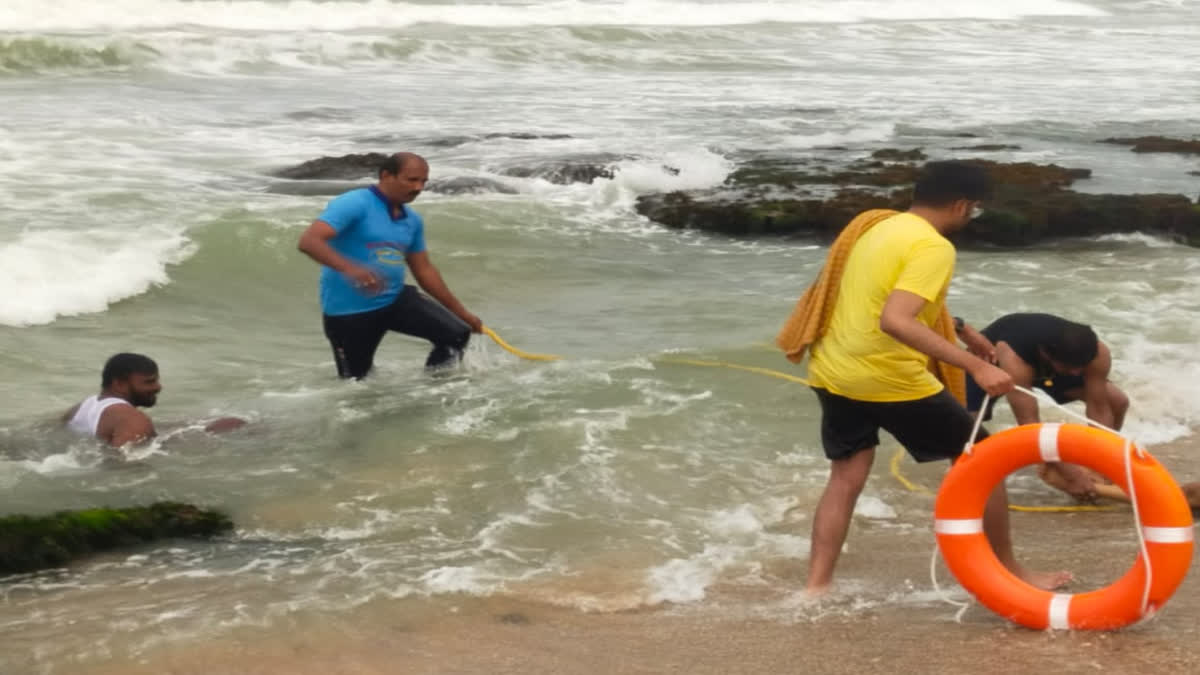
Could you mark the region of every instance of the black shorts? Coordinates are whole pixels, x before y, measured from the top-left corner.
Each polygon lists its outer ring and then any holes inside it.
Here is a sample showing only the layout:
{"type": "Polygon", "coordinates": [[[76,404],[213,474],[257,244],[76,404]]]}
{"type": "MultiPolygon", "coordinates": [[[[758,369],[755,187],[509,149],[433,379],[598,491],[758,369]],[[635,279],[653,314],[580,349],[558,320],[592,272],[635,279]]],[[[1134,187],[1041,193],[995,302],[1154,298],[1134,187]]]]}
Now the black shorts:
{"type": "Polygon", "coordinates": [[[323,315],[324,332],[332,346],[339,377],[362,379],[372,368],[374,355],[384,335],[390,330],[425,339],[432,343],[433,347],[426,361],[426,367],[433,368],[457,363],[470,338],[471,330],[467,324],[437,302],[420,293],[415,287],[407,284],[392,304],[376,310],[348,315],[323,315]]]}
{"type": "MultiPolygon", "coordinates": [[[[813,388],[820,402],[822,410],[821,436],[825,454],[831,460],[845,459],[856,453],[880,445],[878,432],[881,428],[894,436],[916,461],[923,462],[956,458],[962,452],[974,425],[974,419],[958,401],[946,390],[925,398],[910,401],[892,402],[861,401],[841,396],[820,388],[813,388]]],[[[986,439],[987,431],[981,428],[976,440],[986,439]]]]}
{"type": "MultiPolygon", "coordinates": [[[[1047,392],[1056,403],[1064,404],[1078,399],[1068,393],[1073,392],[1077,393],[1084,385],[1084,378],[1080,375],[1071,375],[1057,374],[1048,381],[1039,377],[1034,380],[1033,387],[1047,392]]],[[[982,404],[985,393],[969,375],[966,379],[967,389],[966,393],[967,403],[967,409],[972,412],[978,411],[982,404]]],[[[989,399],[983,420],[990,420],[997,400],[995,397],[989,399]]]]}

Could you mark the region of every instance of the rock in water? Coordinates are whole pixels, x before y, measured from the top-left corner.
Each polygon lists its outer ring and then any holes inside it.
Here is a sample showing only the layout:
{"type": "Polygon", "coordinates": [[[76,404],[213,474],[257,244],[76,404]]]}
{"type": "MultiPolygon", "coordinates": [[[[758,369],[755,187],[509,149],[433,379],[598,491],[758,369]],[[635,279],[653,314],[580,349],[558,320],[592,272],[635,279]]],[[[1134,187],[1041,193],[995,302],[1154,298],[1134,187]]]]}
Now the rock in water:
{"type": "Polygon", "coordinates": [[[275,171],[272,175],[282,178],[305,180],[319,179],[324,180],[353,180],[376,177],[379,166],[389,155],[382,153],[365,153],[363,154],[352,154],[335,157],[326,156],[304,162],[298,165],[275,171]]]}
{"type": "Polygon", "coordinates": [[[158,502],[145,507],[101,508],[59,512],[46,516],[12,515],[0,518],[0,575],[27,572],[58,566],[81,556],[168,538],[208,538],[232,529],[232,521],[222,513],[178,502],[158,502]]]}
{"type": "MultiPolygon", "coordinates": [[[[855,214],[871,208],[907,209],[920,165],[897,159],[912,157],[916,151],[878,151],[873,158],[860,159],[833,171],[790,157],[753,158],[734,170],[721,188],[640,195],[635,206],[640,214],[667,227],[705,230],[735,236],[799,236],[831,241],[855,214]]],[[[1088,169],[1026,163],[1005,163],[977,159],[967,160],[987,170],[995,186],[994,195],[985,202],[984,214],[952,237],[957,246],[1030,246],[1045,240],[1137,232],[1166,237],[1188,245],[1200,247],[1200,205],[1183,195],[1155,194],[1117,195],[1072,191],[1071,185],[1092,175],[1088,169]]]]}

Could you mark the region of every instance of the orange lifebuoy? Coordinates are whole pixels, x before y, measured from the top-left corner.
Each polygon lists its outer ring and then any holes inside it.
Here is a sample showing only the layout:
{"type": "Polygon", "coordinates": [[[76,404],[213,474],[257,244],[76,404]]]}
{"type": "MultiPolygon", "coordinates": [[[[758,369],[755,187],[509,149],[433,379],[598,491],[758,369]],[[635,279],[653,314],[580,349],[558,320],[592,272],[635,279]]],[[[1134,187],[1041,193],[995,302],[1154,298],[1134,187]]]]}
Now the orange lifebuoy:
{"type": "Polygon", "coordinates": [[[935,531],[939,548],[948,568],[968,592],[997,614],[1034,629],[1113,629],[1130,624],[1161,607],[1187,575],[1193,552],[1193,521],[1188,501],[1169,473],[1149,453],[1128,451],[1125,439],[1111,432],[1075,424],[1031,424],[994,434],[960,457],[944,479],[935,503],[935,531]],[[1024,466],[1049,461],[1064,461],[1092,468],[1119,485],[1127,485],[1127,461],[1150,567],[1141,552],[1128,573],[1107,587],[1079,594],[1066,594],[1038,589],[1015,576],[996,557],[982,529],[982,515],[991,491],[1012,472],[1024,466]]]}

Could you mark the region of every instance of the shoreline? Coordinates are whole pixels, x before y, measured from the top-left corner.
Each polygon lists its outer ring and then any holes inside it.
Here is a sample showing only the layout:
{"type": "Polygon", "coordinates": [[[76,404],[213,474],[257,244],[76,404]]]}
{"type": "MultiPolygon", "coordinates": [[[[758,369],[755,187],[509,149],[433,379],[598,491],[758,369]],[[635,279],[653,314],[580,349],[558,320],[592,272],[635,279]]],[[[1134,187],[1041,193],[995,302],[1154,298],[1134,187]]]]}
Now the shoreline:
{"type": "Polygon", "coordinates": [[[785,622],[749,617],[723,617],[693,608],[671,608],[597,614],[501,599],[463,598],[438,610],[418,602],[377,601],[343,614],[295,614],[273,629],[241,629],[221,638],[152,649],[140,658],[72,671],[92,675],[169,673],[310,674],[466,673],[582,675],[592,673],[689,673],[698,674],[807,672],[849,675],[866,672],[979,673],[1038,672],[1078,673],[1111,672],[1193,672],[1200,667],[1200,656],[1189,647],[1196,636],[1196,611],[1171,611],[1144,625],[1113,633],[1037,632],[1014,626],[975,606],[959,625],[953,622],[954,609],[946,605],[912,608],[896,607],[862,611],[844,607],[816,620],[785,622]],[[1163,633],[1180,634],[1180,639],[1164,638],[1163,633]]]}
{"type": "MultiPolygon", "coordinates": [[[[563,675],[676,673],[699,674],[806,672],[855,675],[865,672],[977,673],[1040,672],[1077,673],[1194,672],[1200,669],[1200,599],[1187,578],[1161,612],[1150,620],[1112,632],[1036,631],[1014,625],[974,602],[956,624],[957,608],[943,601],[929,581],[929,560],[933,539],[931,528],[857,518],[839,567],[839,581],[831,595],[814,601],[801,595],[805,565],[803,558],[763,558],[758,582],[727,574],[711,584],[700,602],[595,612],[539,600],[529,587],[483,598],[464,594],[372,600],[349,610],[300,610],[277,618],[268,626],[241,626],[200,638],[165,638],[133,656],[77,664],[70,672],[91,675],[292,673],[298,675],[424,673],[559,674],[563,675]]],[[[1120,505],[1107,512],[1012,513],[1018,556],[1043,569],[1071,569],[1078,578],[1066,592],[1078,593],[1104,586],[1122,575],[1137,554],[1129,508],[1120,505]]],[[[1195,436],[1149,448],[1168,468],[1186,466],[1195,436]]],[[[905,511],[919,510],[929,497],[894,484],[887,486],[905,511]]],[[[907,476],[935,487],[942,468],[908,464],[907,476]]],[[[1024,494],[1044,504],[1055,500],[1056,491],[1039,483],[1024,494]]],[[[810,527],[806,518],[778,522],[771,527],[800,533],[810,527]]],[[[941,587],[958,600],[965,596],[939,564],[941,587]]],[[[883,461],[876,466],[878,482],[893,481],[883,461]]],[[[602,577],[572,580],[575,585],[594,589],[602,577]]],[[[1200,566],[1194,557],[1188,577],[1200,566]]],[[[560,588],[562,598],[570,597],[570,588],[560,588]]]]}
{"type": "MultiPolygon", "coordinates": [[[[1009,672],[1018,667],[1035,672],[1193,672],[1200,669],[1200,654],[1191,649],[1200,635],[1200,598],[1186,580],[1155,619],[1115,632],[1038,632],[1016,626],[974,603],[956,624],[957,607],[944,603],[930,580],[932,495],[909,490],[890,475],[886,459],[893,447],[885,445],[870,485],[901,517],[890,519],[856,517],[831,595],[814,601],[802,595],[806,557],[764,553],[723,570],[695,602],[646,604],[626,601],[641,594],[637,563],[620,554],[595,556],[592,569],[576,575],[536,578],[485,598],[461,593],[374,599],[347,609],[301,608],[261,618],[254,625],[211,625],[187,636],[163,628],[126,636],[110,629],[99,652],[7,663],[17,672],[114,674],[385,673],[714,673],[844,673],[912,671],[924,673],[1009,672]]],[[[1129,508],[1118,504],[1109,511],[1015,512],[1011,514],[1018,557],[1033,568],[1071,570],[1077,578],[1065,592],[1078,593],[1101,587],[1120,577],[1138,555],[1129,508]]],[[[1149,448],[1183,483],[1196,475],[1183,469],[1194,463],[1195,435],[1149,448]]],[[[1014,502],[1069,505],[1070,498],[1041,483],[1031,472],[1018,478],[1014,502]]],[[[807,537],[812,505],[805,499],[794,515],[766,525],[771,532],[807,537]]],[[[946,468],[940,463],[920,465],[908,462],[903,473],[915,483],[935,489],[946,468]]],[[[939,587],[956,599],[965,597],[942,565],[938,566],[939,587]]]]}

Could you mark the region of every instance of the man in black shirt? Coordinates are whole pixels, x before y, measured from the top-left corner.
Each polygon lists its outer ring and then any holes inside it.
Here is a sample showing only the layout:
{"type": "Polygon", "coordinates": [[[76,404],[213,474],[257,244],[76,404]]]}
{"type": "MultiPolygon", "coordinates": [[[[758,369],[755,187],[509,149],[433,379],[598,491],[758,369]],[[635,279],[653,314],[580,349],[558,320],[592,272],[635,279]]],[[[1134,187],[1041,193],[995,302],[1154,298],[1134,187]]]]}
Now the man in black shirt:
{"type": "MultiPolygon", "coordinates": [[[[1036,313],[1017,313],[1000,317],[981,331],[977,331],[956,318],[956,325],[961,339],[975,352],[991,350],[997,365],[1011,375],[1015,384],[1025,388],[1040,388],[1059,403],[1083,400],[1087,418],[1112,429],[1121,430],[1129,404],[1129,398],[1108,379],[1111,371],[1112,359],[1108,346],[1098,339],[1091,327],[1048,314],[1036,313]]],[[[1098,496],[1123,496],[1119,489],[1106,485],[1096,474],[1076,465],[1056,462],[1042,465],[1038,473],[1049,484],[1082,500],[1091,500],[1098,496]]],[[[1039,423],[1038,403],[1034,398],[1019,391],[1014,391],[1006,397],[1018,424],[1039,423]]],[[[967,407],[974,415],[982,406],[985,392],[967,377],[967,407]]],[[[989,402],[984,419],[990,419],[994,400],[989,402]]]]}

